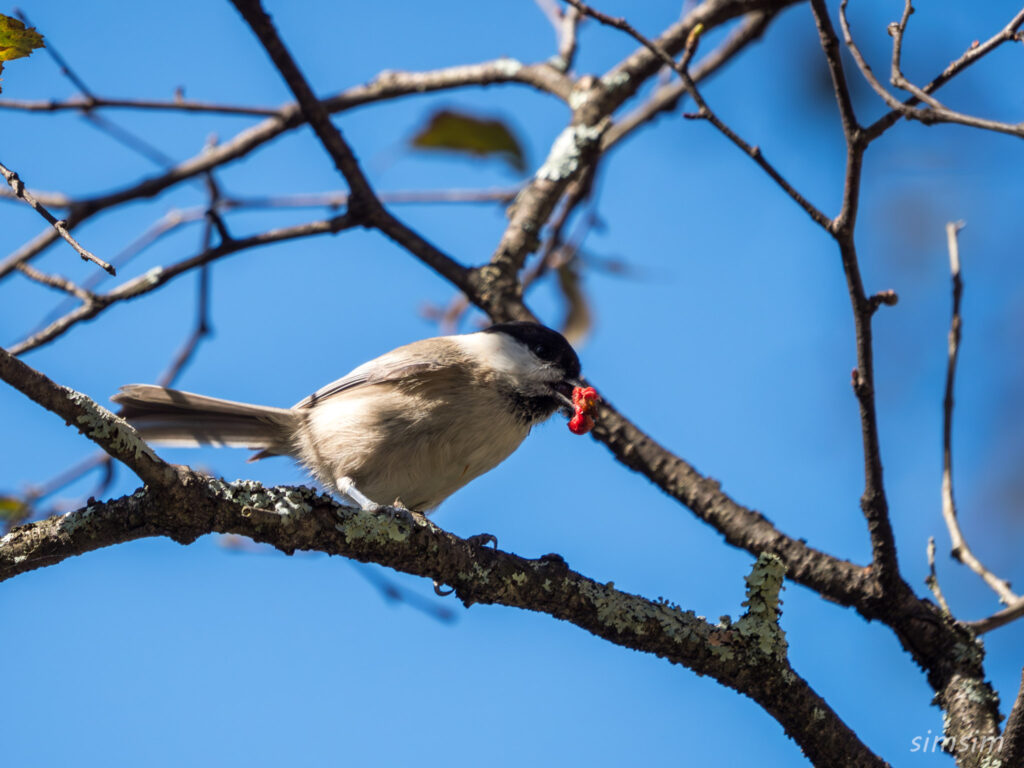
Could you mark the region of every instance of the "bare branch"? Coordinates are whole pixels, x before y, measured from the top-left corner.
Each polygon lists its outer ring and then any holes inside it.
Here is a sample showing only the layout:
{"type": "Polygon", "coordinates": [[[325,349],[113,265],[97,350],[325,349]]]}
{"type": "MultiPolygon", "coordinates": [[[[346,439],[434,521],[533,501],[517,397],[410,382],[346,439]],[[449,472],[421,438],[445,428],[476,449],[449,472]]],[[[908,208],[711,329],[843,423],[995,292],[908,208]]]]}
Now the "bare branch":
{"type": "MultiPolygon", "coordinates": [[[[401,96],[469,86],[485,86],[504,83],[522,83],[566,99],[571,89],[570,79],[545,64],[525,65],[509,57],[490,61],[423,72],[384,72],[367,85],[356,86],[323,101],[325,109],[331,113],[401,96]]],[[[243,157],[264,144],[306,123],[301,111],[295,103],[283,106],[275,116],[245,130],[215,148],[178,164],[164,173],[143,180],[110,193],[79,201],[66,216],[69,230],[101,211],[137,199],[155,196],[176,184],[243,157]]],[[[32,259],[51,245],[57,237],[56,231],[48,230],[0,262],[0,279],[14,270],[18,264],[32,259]]]]}
{"type": "Polygon", "coordinates": [[[303,113],[348,184],[352,195],[348,209],[358,215],[378,204],[376,197],[354,155],[338,129],[330,120],[329,114],[317,98],[275,29],[269,17],[263,9],[259,0],[232,0],[233,4],[248,24],[266,50],[274,64],[294,94],[303,113]]]}
{"type": "Polygon", "coordinates": [[[97,300],[95,294],[79,286],[70,280],[59,275],[43,273],[29,264],[20,264],[17,269],[28,278],[43,285],[59,290],[86,303],[97,300]]]}
{"type": "Polygon", "coordinates": [[[544,13],[554,29],[557,38],[558,52],[548,63],[560,72],[568,72],[572,67],[577,45],[577,32],[579,20],[579,14],[575,9],[571,8],[563,12],[555,0],[535,0],[537,4],[544,13]]]}
{"type": "MultiPolygon", "coordinates": [[[[952,62],[937,76],[930,82],[918,90],[925,95],[930,95],[956,75],[1001,45],[1014,39],[1017,32],[1024,23],[1024,9],[1021,9],[1005,27],[983,43],[972,45],[958,58],[952,62]]],[[[897,102],[878,82],[862,57],[855,49],[845,18],[845,3],[841,3],[840,17],[843,27],[845,40],[866,79],[893,110],[863,130],[866,141],[871,142],[883,133],[902,117],[909,114],[906,111],[921,101],[916,95],[902,102],[897,102]]],[[[991,130],[1000,130],[994,126],[991,130]]],[[[914,113],[910,117],[918,117],[914,113]]]]}
{"type": "Polygon", "coordinates": [[[1012,604],[986,618],[966,623],[974,634],[979,635],[986,633],[1006,625],[1024,616],[1024,596],[1012,604]]]}
{"type": "Polygon", "coordinates": [[[872,545],[873,567],[885,588],[910,590],[900,575],[895,540],[888,512],[888,504],[884,487],[874,387],[872,318],[877,306],[865,293],[854,238],[859,199],[863,154],[866,144],[855,116],[840,56],[838,39],[832,26],[824,0],[810,0],[821,44],[831,75],[847,150],[842,208],[829,228],[838,245],[854,318],[857,355],[857,365],[852,374],[851,382],[859,404],[865,471],[865,486],[861,501],[861,508],[867,522],[872,545]]]}
{"type": "Polygon", "coordinates": [[[929,575],[925,580],[926,584],[935,597],[944,614],[951,617],[952,613],[941,589],[937,577],[935,563],[935,555],[936,549],[934,537],[929,537],[927,548],[927,559],[929,567],[929,575]]]}
{"type": "Polygon", "coordinates": [[[352,196],[348,206],[349,212],[364,224],[372,225],[404,247],[444,277],[461,288],[470,291],[468,270],[428,242],[389,213],[382,205],[366,179],[354,155],[339,130],[330,120],[327,108],[315,98],[311,88],[289,53],[267,14],[263,11],[259,0],[231,0],[252,29],[295,96],[303,115],[311,125],[339,171],[348,182],[352,196]]]}
{"type": "Polygon", "coordinates": [[[1024,757],[1024,670],[1022,670],[1020,689],[1008,718],[1003,732],[1002,743],[1002,748],[999,756],[1005,766],[1019,765],[1024,757]]]}
{"type": "Polygon", "coordinates": [[[865,79],[888,106],[902,116],[930,124],[938,122],[953,123],[1024,137],[1024,124],[1012,124],[979,118],[951,110],[929,95],[927,91],[916,86],[905,78],[900,69],[901,47],[907,21],[913,10],[910,0],[906,1],[903,15],[900,21],[890,25],[889,29],[894,38],[891,69],[891,84],[911,93],[915,101],[922,101],[928,104],[928,108],[916,108],[908,103],[899,101],[880,83],[853,40],[846,17],[846,0],[840,3],[840,18],[845,42],[865,79]]]}
{"type": "Polygon", "coordinates": [[[98,445],[111,456],[123,462],[145,482],[164,489],[177,480],[176,470],[156,456],[130,425],[80,392],[58,385],[42,374],[19,360],[6,350],[0,349],[0,378],[46,409],[56,414],[98,445]]]}
{"type": "Polygon", "coordinates": [[[333,234],[357,225],[357,221],[347,213],[332,218],[268,231],[244,238],[229,240],[189,258],[166,267],[157,267],[114,288],[106,294],[99,294],[92,303],[85,304],[65,315],[10,349],[11,355],[19,355],[53,341],[78,323],[93,318],[117,302],[138,297],[154,290],[181,274],[237,252],[259,246],[322,234],[333,234]]]}
{"type": "Polygon", "coordinates": [[[73,238],[68,230],[67,222],[56,218],[27,190],[17,173],[0,164],[0,171],[16,197],[22,200],[39,213],[56,231],[84,260],[92,262],[113,276],[117,271],[109,264],[96,256],[82,246],[73,238]]]}
{"type": "Polygon", "coordinates": [[[81,111],[86,112],[96,109],[132,109],[205,113],[250,116],[273,116],[279,113],[278,108],[220,104],[199,101],[179,99],[168,101],[145,99],[126,99],[97,97],[85,98],[78,97],[66,100],[24,100],[0,99],[0,109],[35,112],[81,111]]]}
{"type": "Polygon", "coordinates": [[[962,222],[948,222],[946,226],[946,232],[952,282],[952,301],[951,322],[948,338],[948,354],[943,405],[943,460],[942,483],[942,514],[952,542],[952,556],[978,574],[997,595],[1002,603],[1010,605],[1021,599],[1010,589],[1008,582],[997,577],[981,563],[973,553],[962,534],[953,492],[952,451],[952,427],[954,404],[953,391],[960,344],[962,323],[960,311],[963,286],[959,256],[958,233],[964,226],[962,222]]]}
{"type": "MultiPolygon", "coordinates": [[[[733,29],[724,41],[713,51],[698,62],[689,74],[695,85],[716,72],[751,42],[760,38],[775,15],[776,11],[756,11],[747,15],[741,23],[733,29]]],[[[681,80],[675,80],[670,84],[660,87],[644,104],[614,123],[602,137],[602,151],[609,149],[631,134],[634,130],[656,118],[660,114],[674,110],[686,92],[684,84],[681,80]]]]}
{"type": "Polygon", "coordinates": [[[773,555],[760,556],[747,580],[747,613],[735,621],[714,625],[665,601],[650,601],[597,582],[574,571],[556,554],[530,560],[455,537],[421,517],[393,509],[373,514],[341,506],[307,488],[265,488],[251,481],[226,483],[190,473],[175,497],[146,487],[129,496],[16,528],[0,540],[0,580],[111,544],[164,535],[185,544],[209,532],[232,533],[270,544],[285,552],[308,549],[376,563],[452,586],[463,604],[499,604],[545,613],[573,624],[615,644],[658,655],[714,679],[751,697],[775,718],[814,763],[837,766],[884,766],[884,762],[870,751],[817,693],[789,666],[785,637],[777,622],[784,567],[773,555]]]}
{"type": "MultiPolygon", "coordinates": [[[[63,193],[45,191],[33,190],[32,193],[39,203],[50,208],[70,208],[73,204],[73,200],[63,193]]],[[[12,202],[20,202],[21,198],[14,194],[12,190],[0,188],[0,200],[4,200],[12,202]]]]}
{"type": "Polygon", "coordinates": [[[750,157],[821,227],[828,229],[830,220],[790,184],[764,157],[759,147],[748,144],[741,138],[710,109],[698,90],[687,69],[689,61],[695,51],[697,42],[704,27],[695,26],[688,39],[687,51],[681,62],[677,62],[669,53],[657,43],[647,39],[623,19],[611,17],[592,8],[579,0],[565,0],[585,14],[592,17],[601,23],[624,31],[651,51],[666,65],[673,69],[681,79],[685,90],[699,107],[699,112],[691,116],[707,120],[728,139],[750,157]]]}

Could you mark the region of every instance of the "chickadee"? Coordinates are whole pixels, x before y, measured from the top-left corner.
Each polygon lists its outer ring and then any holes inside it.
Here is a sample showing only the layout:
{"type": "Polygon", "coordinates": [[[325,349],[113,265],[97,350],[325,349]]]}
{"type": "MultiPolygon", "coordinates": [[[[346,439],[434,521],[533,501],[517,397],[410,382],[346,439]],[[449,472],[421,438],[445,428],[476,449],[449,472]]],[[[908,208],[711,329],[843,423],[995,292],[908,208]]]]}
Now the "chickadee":
{"type": "Polygon", "coordinates": [[[111,399],[122,406],[122,414],[147,441],[178,446],[210,445],[244,447],[259,451],[249,461],[287,454],[304,466],[323,484],[367,509],[397,503],[413,510],[428,512],[465,484],[499,464],[518,447],[533,427],[561,408],[571,408],[570,394],[579,383],[580,364],[576,353],[561,334],[533,322],[506,322],[469,334],[430,338],[399,347],[362,365],[288,409],[238,403],[151,385],[128,385],[111,399]]]}

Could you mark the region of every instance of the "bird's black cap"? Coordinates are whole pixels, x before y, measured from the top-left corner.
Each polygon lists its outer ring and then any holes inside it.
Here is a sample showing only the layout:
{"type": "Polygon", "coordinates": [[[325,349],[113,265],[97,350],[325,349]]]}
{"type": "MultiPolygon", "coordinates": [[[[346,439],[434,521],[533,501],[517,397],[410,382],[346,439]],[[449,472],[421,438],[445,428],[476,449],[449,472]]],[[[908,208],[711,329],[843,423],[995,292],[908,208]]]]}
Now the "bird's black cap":
{"type": "Polygon", "coordinates": [[[538,323],[526,321],[513,321],[492,325],[484,332],[504,333],[518,340],[529,348],[538,358],[555,364],[565,372],[566,378],[575,379],[579,377],[581,369],[579,360],[571,345],[560,333],[538,323]]]}

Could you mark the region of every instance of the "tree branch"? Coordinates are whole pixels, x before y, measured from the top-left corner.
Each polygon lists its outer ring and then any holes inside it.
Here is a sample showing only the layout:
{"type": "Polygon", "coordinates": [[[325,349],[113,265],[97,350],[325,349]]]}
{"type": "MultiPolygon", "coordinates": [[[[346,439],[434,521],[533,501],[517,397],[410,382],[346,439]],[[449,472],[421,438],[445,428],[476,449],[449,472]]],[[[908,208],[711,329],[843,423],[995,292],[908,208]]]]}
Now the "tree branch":
{"type": "MultiPolygon", "coordinates": [[[[957,74],[1006,42],[1014,39],[1017,32],[1024,23],[1024,9],[1021,9],[1005,27],[983,43],[976,46],[972,45],[958,58],[952,62],[937,76],[920,90],[925,95],[933,93],[957,74]]],[[[905,110],[917,104],[921,100],[915,95],[895,106],[890,101],[891,95],[882,88],[885,93],[882,97],[893,110],[864,129],[865,139],[869,142],[873,141],[906,114],[905,110]]],[[[844,37],[853,54],[852,37],[844,20],[845,11],[844,7],[845,3],[841,3],[841,21],[844,26],[844,37]]],[[[876,81],[866,76],[870,69],[861,57],[857,64],[874,89],[876,81]]],[[[859,55],[859,50],[855,55],[856,60],[859,55]]]]}
{"type": "MultiPolygon", "coordinates": [[[[523,83],[567,99],[571,86],[569,79],[546,64],[525,65],[513,59],[502,58],[486,62],[423,72],[384,72],[368,84],[354,87],[323,101],[324,107],[331,114],[364,105],[408,95],[462,87],[510,83],[523,83]]],[[[301,109],[294,103],[282,107],[275,115],[245,130],[210,151],[205,151],[158,175],[147,178],[118,190],[79,201],[71,208],[66,219],[69,231],[97,213],[129,201],[155,196],[175,185],[243,157],[264,144],[306,123],[301,109]]],[[[48,248],[56,239],[57,233],[49,228],[39,236],[0,262],[0,279],[14,270],[18,264],[30,260],[48,248]]]]}
{"type": "Polygon", "coordinates": [[[622,18],[613,18],[594,9],[579,0],[565,0],[584,14],[593,17],[601,23],[624,31],[647,48],[667,66],[674,70],[680,77],[684,88],[699,108],[699,113],[687,116],[705,119],[742,151],[750,157],[820,226],[827,229],[830,223],[828,218],[789,183],[764,157],[759,147],[748,144],[714,113],[700,94],[688,70],[688,63],[696,49],[697,42],[703,31],[703,26],[695,26],[688,37],[687,50],[681,62],[676,62],[670,53],[653,41],[647,39],[622,18]]]}
{"type": "MultiPolygon", "coordinates": [[[[754,11],[746,16],[742,22],[732,30],[720,46],[696,63],[689,75],[696,85],[718,71],[736,55],[754,41],[760,39],[770,22],[775,18],[777,11],[754,11]]],[[[603,152],[613,147],[639,127],[655,119],[660,114],[674,110],[687,91],[681,78],[659,88],[644,104],[615,122],[602,137],[601,148],[603,152]]]]}
{"type": "Polygon", "coordinates": [[[943,405],[943,430],[942,515],[950,535],[952,546],[952,556],[978,574],[997,595],[1003,604],[1012,605],[1020,599],[1011,589],[1008,582],[997,577],[981,563],[973,553],[966,541],[959,526],[958,515],[953,493],[952,452],[952,427],[954,404],[953,392],[960,345],[962,321],[960,311],[963,286],[961,275],[958,240],[958,232],[963,227],[963,223],[949,222],[946,226],[946,232],[952,282],[952,299],[951,322],[948,337],[948,354],[943,405]]]}
{"type": "Polygon", "coordinates": [[[65,221],[56,218],[27,190],[17,173],[0,164],[0,171],[11,188],[15,196],[25,202],[44,218],[53,228],[84,260],[92,262],[113,276],[117,271],[109,264],[96,256],[79,244],[77,240],[71,236],[65,221]]]}
{"type": "Polygon", "coordinates": [[[778,625],[778,596],[785,568],[776,557],[761,556],[748,578],[747,613],[735,622],[713,625],[669,603],[649,601],[573,572],[557,554],[530,560],[454,537],[420,516],[397,510],[371,513],[342,506],[308,488],[265,488],[249,480],[229,483],[189,473],[183,478],[179,498],[148,488],[109,502],[96,503],[68,514],[15,528],[0,540],[0,580],[106,546],[153,536],[166,536],[186,545],[207,532],[232,533],[267,543],[288,554],[301,550],[318,551],[382,565],[451,585],[464,605],[498,604],[545,613],[571,623],[615,644],[663,657],[716,680],[754,699],[774,717],[815,764],[838,766],[884,766],[788,663],[784,635],[778,625]]]}
{"type": "Polygon", "coordinates": [[[7,351],[0,347],[0,378],[35,402],[62,418],[68,425],[72,425],[111,456],[123,462],[145,482],[160,488],[166,488],[178,480],[175,469],[157,457],[129,424],[81,393],[57,384],[42,374],[19,360],[7,351]]]}
{"type": "Polygon", "coordinates": [[[268,231],[248,237],[228,240],[211,249],[205,250],[194,256],[166,267],[156,267],[137,277],[120,284],[105,294],[96,294],[94,301],[85,303],[10,348],[10,354],[19,355],[48,343],[62,335],[82,321],[92,319],[117,302],[136,298],[160,287],[179,275],[229,255],[251,248],[294,239],[326,234],[334,234],[357,225],[357,221],[347,213],[332,218],[268,231]]]}
{"type": "Polygon", "coordinates": [[[900,575],[895,542],[888,511],[888,504],[884,488],[874,389],[872,318],[878,306],[867,297],[863,286],[854,239],[854,233],[858,208],[863,155],[866,145],[854,113],[839,53],[839,43],[830,21],[824,0],[810,0],[823,51],[831,74],[847,150],[842,208],[828,229],[838,244],[854,317],[857,357],[857,366],[852,375],[852,385],[859,404],[865,471],[865,488],[861,500],[861,507],[867,522],[872,545],[873,566],[883,586],[909,590],[900,575]]]}

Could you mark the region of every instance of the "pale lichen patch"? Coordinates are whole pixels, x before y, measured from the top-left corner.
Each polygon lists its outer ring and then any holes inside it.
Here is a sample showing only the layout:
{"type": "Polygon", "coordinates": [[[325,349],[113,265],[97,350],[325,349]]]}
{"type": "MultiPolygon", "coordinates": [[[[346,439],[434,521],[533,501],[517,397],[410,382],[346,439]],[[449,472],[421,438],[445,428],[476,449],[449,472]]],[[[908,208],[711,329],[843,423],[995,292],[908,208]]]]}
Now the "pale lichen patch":
{"type": "Polygon", "coordinates": [[[163,267],[158,266],[152,268],[143,274],[131,280],[127,281],[115,289],[112,293],[116,294],[118,298],[129,298],[145,292],[151,289],[160,283],[162,276],[165,271],[163,267]]]}
{"type": "Polygon", "coordinates": [[[494,69],[501,74],[507,77],[514,77],[523,69],[523,64],[519,61],[510,57],[502,57],[493,62],[494,69]]]}
{"type": "Polygon", "coordinates": [[[747,608],[747,612],[732,626],[743,638],[754,643],[761,653],[781,660],[785,658],[787,647],[785,634],[779,625],[780,605],[779,594],[782,588],[785,571],[785,565],[777,555],[762,552],[747,579],[747,600],[743,603],[747,608]]]}
{"type": "Polygon", "coordinates": [[[311,511],[318,494],[312,489],[305,487],[265,487],[256,481],[248,480],[236,480],[230,483],[219,479],[209,479],[208,483],[211,490],[218,495],[240,506],[250,514],[254,511],[258,511],[279,516],[285,525],[290,525],[294,520],[311,511]]]}
{"type": "Polygon", "coordinates": [[[566,180],[579,169],[583,152],[597,142],[604,130],[603,125],[595,126],[578,125],[565,128],[555,140],[547,158],[537,173],[537,178],[553,181],[566,180]]]}
{"type": "Polygon", "coordinates": [[[358,510],[353,510],[350,516],[346,516],[341,529],[348,545],[358,541],[365,541],[381,544],[407,541],[411,535],[411,531],[407,523],[397,519],[385,511],[369,512],[358,510]]]}
{"type": "Polygon", "coordinates": [[[624,86],[630,81],[630,77],[625,71],[616,69],[601,77],[599,82],[609,91],[614,91],[624,86]]]}
{"type": "Polygon", "coordinates": [[[88,437],[104,445],[108,452],[119,457],[130,455],[137,461],[143,456],[159,461],[153,451],[139,436],[133,428],[110,411],[83,394],[67,387],[63,387],[66,396],[82,412],[76,419],[79,430],[88,437]]]}

